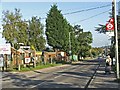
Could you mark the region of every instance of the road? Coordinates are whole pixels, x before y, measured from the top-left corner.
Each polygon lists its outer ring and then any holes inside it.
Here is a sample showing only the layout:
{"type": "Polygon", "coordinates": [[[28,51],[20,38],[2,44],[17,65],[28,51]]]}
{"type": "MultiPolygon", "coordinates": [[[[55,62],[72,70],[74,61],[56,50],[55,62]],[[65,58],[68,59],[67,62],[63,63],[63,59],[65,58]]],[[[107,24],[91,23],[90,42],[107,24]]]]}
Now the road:
{"type": "Polygon", "coordinates": [[[54,67],[49,68],[45,69],[32,71],[28,72],[24,72],[13,73],[7,72],[3,72],[2,84],[2,88],[83,88],[87,87],[87,84],[88,86],[90,82],[89,82],[99,64],[98,60],[90,60],[88,61],[82,61],[73,65],[66,65],[54,67]]]}

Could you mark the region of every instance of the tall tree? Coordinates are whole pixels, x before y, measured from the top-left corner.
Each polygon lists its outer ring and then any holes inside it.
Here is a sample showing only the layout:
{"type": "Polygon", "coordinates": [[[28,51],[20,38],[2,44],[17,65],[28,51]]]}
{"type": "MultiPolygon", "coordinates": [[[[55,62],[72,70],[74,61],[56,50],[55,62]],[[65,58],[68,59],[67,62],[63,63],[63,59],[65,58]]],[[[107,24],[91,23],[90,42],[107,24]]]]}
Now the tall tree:
{"type": "Polygon", "coordinates": [[[80,46],[79,49],[79,56],[84,57],[86,57],[86,55],[91,48],[91,45],[90,45],[92,42],[92,33],[90,32],[83,32],[79,34],[78,38],[79,46],[80,46]]]}
{"type": "Polygon", "coordinates": [[[65,51],[66,51],[70,48],[68,48],[69,42],[69,32],[71,28],[67,21],[63,16],[64,15],[62,15],[60,10],[58,10],[56,5],[53,5],[50,10],[48,14],[47,13],[46,26],[46,33],[48,44],[54,48],[59,48],[65,51]]]}
{"type": "Polygon", "coordinates": [[[25,22],[21,19],[22,17],[22,16],[19,9],[15,9],[15,12],[5,11],[3,11],[3,25],[2,23],[3,29],[3,33],[2,34],[4,38],[5,38],[7,42],[11,43],[12,47],[13,45],[16,46],[17,46],[17,43],[21,43],[21,42],[25,44],[26,44],[27,39],[26,41],[27,34],[26,33],[27,23],[25,22]]]}
{"type": "Polygon", "coordinates": [[[45,48],[45,39],[43,37],[43,26],[40,21],[40,19],[36,17],[32,17],[32,20],[29,20],[29,22],[27,21],[26,23],[26,20],[22,20],[22,14],[20,13],[20,9],[15,9],[15,12],[5,11],[3,13],[3,25],[2,23],[3,28],[3,32],[2,34],[4,38],[5,38],[7,42],[12,43],[10,44],[16,48],[19,48],[19,44],[17,43],[24,43],[24,45],[29,45],[33,47],[37,50],[41,50],[45,48]]]}
{"type": "Polygon", "coordinates": [[[41,25],[40,18],[34,17],[33,16],[31,20],[29,20],[28,32],[29,38],[29,43],[28,44],[36,48],[36,50],[39,50],[37,51],[45,49],[45,44],[46,42],[43,36],[44,32],[43,25],[42,23],[41,25]]]}

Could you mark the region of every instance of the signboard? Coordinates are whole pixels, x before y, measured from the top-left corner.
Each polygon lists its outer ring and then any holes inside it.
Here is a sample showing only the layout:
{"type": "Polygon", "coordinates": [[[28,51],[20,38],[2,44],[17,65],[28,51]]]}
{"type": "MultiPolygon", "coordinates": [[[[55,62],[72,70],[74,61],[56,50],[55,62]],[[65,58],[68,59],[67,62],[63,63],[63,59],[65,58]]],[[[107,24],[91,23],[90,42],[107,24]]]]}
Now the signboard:
{"type": "Polygon", "coordinates": [[[20,46],[20,48],[30,48],[30,46],[20,46]]]}
{"type": "Polygon", "coordinates": [[[109,31],[114,30],[114,19],[112,18],[110,18],[108,23],[106,25],[106,30],[111,30],[109,31]]]}
{"type": "Polygon", "coordinates": [[[106,32],[106,35],[110,36],[114,36],[114,32],[106,32]]]}
{"type": "Polygon", "coordinates": [[[112,18],[110,18],[109,21],[110,23],[114,23],[114,19],[112,18]]]}
{"type": "Polygon", "coordinates": [[[3,44],[5,45],[0,45],[0,54],[11,54],[11,45],[9,44],[3,44]]]}
{"type": "Polygon", "coordinates": [[[106,30],[114,30],[114,23],[110,23],[110,22],[106,24],[106,30]]]}
{"type": "Polygon", "coordinates": [[[4,62],[3,57],[0,57],[0,67],[3,67],[4,66],[4,62]]]}
{"type": "Polygon", "coordinates": [[[30,57],[25,57],[25,64],[31,63],[29,62],[31,61],[30,57]]]}
{"type": "Polygon", "coordinates": [[[64,52],[61,52],[61,56],[64,56],[64,52]]]}

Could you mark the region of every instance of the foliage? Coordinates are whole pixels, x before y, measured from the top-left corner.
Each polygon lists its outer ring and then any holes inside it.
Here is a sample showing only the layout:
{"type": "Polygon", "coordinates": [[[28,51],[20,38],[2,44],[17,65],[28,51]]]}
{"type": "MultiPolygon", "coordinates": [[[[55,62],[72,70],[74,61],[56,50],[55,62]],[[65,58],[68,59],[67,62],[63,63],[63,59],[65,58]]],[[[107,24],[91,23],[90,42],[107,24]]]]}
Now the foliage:
{"type": "Polygon", "coordinates": [[[31,45],[31,47],[33,47],[37,50],[41,50],[45,48],[45,39],[43,37],[43,26],[40,22],[40,19],[37,19],[37,17],[32,17],[32,20],[29,20],[29,24],[28,25],[28,21],[24,20],[22,20],[22,14],[21,14],[19,9],[15,9],[15,12],[5,11],[3,11],[3,21],[2,19],[3,23],[2,25],[3,27],[3,31],[2,36],[5,38],[6,42],[10,43],[10,44],[16,48],[19,48],[19,44],[17,43],[24,43],[24,45],[31,45]]]}
{"type": "Polygon", "coordinates": [[[68,43],[69,39],[68,41],[69,37],[69,32],[71,28],[67,21],[63,16],[64,15],[62,15],[60,10],[58,10],[56,5],[53,5],[50,10],[48,14],[47,13],[46,26],[46,32],[47,40],[48,44],[54,48],[61,49],[65,51],[68,51],[69,48],[68,47],[69,41],[68,43]]]}
{"type": "Polygon", "coordinates": [[[103,51],[103,48],[92,48],[91,51],[92,56],[95,57],[96,57],[103,53],[104,49],[103,51]]]}
{"type": "Polygon", "coordinates": [[[80,56],[85,56],[87,52],[91,47],[92,46],[88,45],[92,43],[92,36],[91,32],[83,32],[83,30],[80,25],[76,25],[73,27],[68,23],[66,19],[64,19],[64,18],[60,11],[58,10],[56,5],[53,5],[50,10],[47,16],[46,23],[46,34],[48,42],[48,44],[54,48],[58,48],[63,50],[67,52],[71,49],[72,53],[73,54],[77,54],[82,52],[82,55],[80,56]],[[70,46],[71,43],[71,48],[70,46]]]}
{"type": "Polygon", "coordinates": [[[3,25],[2,23],[3,29],[3,33],[2,34],[4,38],[5,38],[7,42],[11,43],[12,47],[14,44],[16,47],[17,43],[21,43],[21,42],[25,44],[26,44],[27,40],[27,32],[26,34],[27,30],[26,32],[27,25],[28,24],[21,19],[22,17],[21,13],[20,15],[20,10],[19,9],[15,9],[15,12],[14,13],[9,11],[3,11],[3,25]]]}
{"type": "Polygon", "coordinates": [[[36,48],[37,52],[38,51],[45,49],[45,40],[43,36],[44,32],[43,31],[43,26],[40,22],[40,18],[34,17],[33,16],[31,20],[29,20],[29,25],[28,30],[29,40],[28,38],[29,42],[28,45],[30,45],[36,48]]]}
{"type": "Polygon", "coordinates": [[[79,49],[79,55],[82,57],[86,57],[86,55],[87,55],[89,50],[91,49],[91,45],[90,45],[92,42],[92,36],[91,32],[83,32],[79,34],[78,38],[79,46],[80,46],[79,49]]]}

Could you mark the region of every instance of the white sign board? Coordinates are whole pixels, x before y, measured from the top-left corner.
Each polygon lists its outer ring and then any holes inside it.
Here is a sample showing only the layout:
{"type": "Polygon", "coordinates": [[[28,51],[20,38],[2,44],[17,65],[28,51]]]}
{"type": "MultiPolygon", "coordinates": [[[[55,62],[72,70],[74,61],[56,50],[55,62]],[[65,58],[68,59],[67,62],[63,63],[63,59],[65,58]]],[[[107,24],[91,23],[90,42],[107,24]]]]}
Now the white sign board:
{"type": "Polygon", "coordinates": [[[110,36],[114,36],[114,32],[106,32],[106,35],[110,36]]]}
{"type": "Polygon", "coordinates": [[[30,48],[30,46],[20,46],[20,48],[30,48]]]}
{"type": "Polygon", "coordinates": [[[0,57],[0,67],[3,67],[4,66],[4,62],[3,57],[0,57]]]}
{"type": "Polygon", "coordinates": [[[61,52],[61,55],[64,56],[64,52],[61,52]]]}
{"type": "Polygon", "coordinates": [[[9,44],[3,44],[5,45],[0,45],[0,54],[11,54],[11,45],[9,44]]]}
{"type": "Polygon", "coordinates": [[[26,57],[25,60],[26,65],[27,64],[30,63],[30,57],[26,57]]]}

